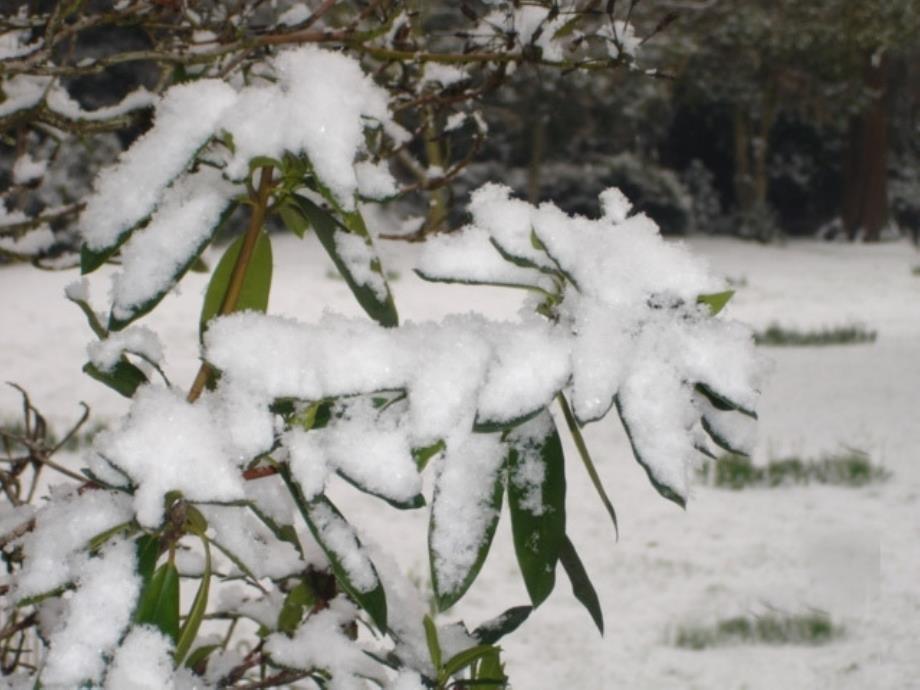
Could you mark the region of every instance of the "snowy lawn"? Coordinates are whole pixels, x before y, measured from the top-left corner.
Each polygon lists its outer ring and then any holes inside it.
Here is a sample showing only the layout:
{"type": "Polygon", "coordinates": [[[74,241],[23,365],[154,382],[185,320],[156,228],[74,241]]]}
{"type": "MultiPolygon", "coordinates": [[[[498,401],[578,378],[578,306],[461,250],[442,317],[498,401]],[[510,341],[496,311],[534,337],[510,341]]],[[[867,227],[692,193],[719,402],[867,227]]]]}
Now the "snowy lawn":
{"type": "MultiPolygon", "coordinates": [[[[861,449],[892,474],[887,481],[860,488],[807,486],[731,491],[696,486],[685,513],[656,494],[630,452],[626,437],[614,416],[586,427],[587,440],[619,514],[621,535],[618,543],[573,450],[568,448],[568,530],[597,586],[608,628],[602,639],[563,581],[547,602],[503,646],[512,683],[521,690],[558,688],[739,689],[895,689],[916,687],[920,665],[915,643],[920,637],[920,464],[920,356],[920,277],[911,274],[918,255],[907,245],[855,246],[797,242],[776,249],[728,240],[695,239],[690,243],[717,271],[741,285],[725,313],[763,331],[771,322],[808,331],[857,324],[879,333],[875,343],[813,348],[764,348],[776,365],[761,401],[756,462],[793,455],[806,459],[852,447],[861,449]],[[819,609],[843,632],[822,645],[734,643],[695,650],[675,646],[679,632],[739,617],[808,616],[819,609]]],[[[79,414],[78,401],[90,403],[96,420],[114,419],[127,409],[127,402],[80,372],[91,336],[81,312],[63,298],[64,286],[76,278],[75,272],[49,274],[18,265],[1,269],[0,378],[21,384],[60,430],[79,414]]],[[[301,242],[287,235],[274,238],[275,277],[269,312],[314,322],[324,310],[361,315],[345,283],[328,277],[331,264],[311,236],[301,242]]],[[[383,247],[385,268],[400,273],[392,285],[403,322],[474,311],[498,318],[515,316],[521,300],[517,291],[423,283],[412,273],[419,247],[389,244],[383,247]]],[[[344,513],[420,582],[427,583],[426,511],[399,513],[340,485],[331,492],[344,513]]],[[[168,375],[175,384],[187,388],[197,369],[198,318],[206,276],[193,274],[144,321],[164,339],[168,375]]],[[[485,568],[456,613],[474,625],[528,599],[518,574],[506,514],[485,568]]],[[[0,391],[0,416],[14,420],[20,408],[16,392],[0,391]]]]}

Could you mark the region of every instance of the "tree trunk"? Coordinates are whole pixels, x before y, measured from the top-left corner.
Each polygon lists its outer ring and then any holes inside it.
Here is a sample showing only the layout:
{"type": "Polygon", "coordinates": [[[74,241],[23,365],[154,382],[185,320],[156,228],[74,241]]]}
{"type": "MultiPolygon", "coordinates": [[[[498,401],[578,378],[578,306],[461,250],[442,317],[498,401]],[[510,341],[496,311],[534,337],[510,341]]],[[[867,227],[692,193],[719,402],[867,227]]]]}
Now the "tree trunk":
{"type": "Polygon", "coordinates": [[[878,241],[889,219],[887,188],[888,121],[887,102],[889,83],[889,60],[887,54],[883,52],[867,55],[864,74],[864,86],[871,91],[871,102],[865,111],[851,120],[847,158],[845,164],[844,193],[842,212],[844,228],[851,241],[861,236],[867,242],[878,241]]]}

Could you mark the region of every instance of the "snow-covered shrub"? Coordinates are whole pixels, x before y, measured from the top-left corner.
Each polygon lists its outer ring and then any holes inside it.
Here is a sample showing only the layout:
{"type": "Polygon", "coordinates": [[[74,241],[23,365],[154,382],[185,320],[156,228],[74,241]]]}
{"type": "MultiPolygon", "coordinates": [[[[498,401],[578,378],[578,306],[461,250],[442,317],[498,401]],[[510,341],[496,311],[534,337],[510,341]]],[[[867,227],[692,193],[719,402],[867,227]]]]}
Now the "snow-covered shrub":
{"type": "Polygon", "coordinates": [[[731,295],[683,245],[664,243],[655,224],[614,188],[602,193],[600,218],[567,215],[550,202],[534,207],[489,184],[472,195],[470,226],[429,242],[417,270],[427,280],[523,287],[531,309],[516,322],[495,322],[474,314],[402,325],[358,200],[391,196],[396,184],[374,150],[406,137],[390,116],[387,95],[349,57],[312,46],[281,52],[261,79],[237,90],[214,78],[174,87],[157,102],[154,126],[101,176],[81,218],[83,271],[90,274],[117,251],[122,258],[104,314],[91,306],[88,281],[73,284],[66,295],[83,310],[98,340],[90,344],[86,372],[130,399],[130,409],[115,427],[99,435],[88,458],[85,485],[55,490],[16,543],[23,557],[10,582],[9,603],[36,615],[41,630],[27,681],[44,687],[171,688],[289,685],[303,679],[334,690],[376,686],[404,690],[507,684],[497,644],[553,592],[558,564],[601,631],[601,605],[567,532],[565,474],[574,468],[564,457],[560,432],[570,434],[605,507],[617,523],[579,429],[616,411],[650,480],[662,496],[684,506],[691,462],[710,443],[742,452],[757,396],[759,366],[748,330],[716,315],[731,295]],[[271,280],[271,242],[263,227],[274,214],[296,235],[314,232],[370,319],[326,315],[315,324],[265,314],[271,280]],[[249,205],[250,223],[214,270],[201,313],[202,368],[187,394],[169,382],[157,333],[135,322],[156,307],[203,251],[230,208],[249,205]],[[382,501],[380,510],[427,510],[432,594],[420,590],[360,534],[325,492],[335,475],[382,501]],[[505,496],[509,505],[516,556],[531,601],[473,629],[432,619],[464,597],[486,559],[505,496]],[[433,473],[433,494],[423,491],[422,474],[433,473]]]}

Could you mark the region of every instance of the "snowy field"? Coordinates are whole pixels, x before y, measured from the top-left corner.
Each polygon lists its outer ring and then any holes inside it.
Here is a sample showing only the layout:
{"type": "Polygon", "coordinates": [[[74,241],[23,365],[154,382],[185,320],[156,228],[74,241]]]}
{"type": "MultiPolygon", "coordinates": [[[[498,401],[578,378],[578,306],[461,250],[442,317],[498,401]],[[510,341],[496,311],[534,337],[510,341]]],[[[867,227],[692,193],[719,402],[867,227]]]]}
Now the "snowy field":
{"type": "MultiPolygon", "coordinates": [[[[773,322],[809,330],[858,323],[878,332],[876,343],[833,347],[764,349],[775,365],[761,401],[756,463],[790,455],[813,457],[851,447],[863,450],[892,474],[888,481],[859,488],[815,486],[731,491],[696,486],[686,512],[657,496],[631,455],[625,435],[613,417],[586,428],[586,437],[621,520],[619,542],[575,455],[568,449],[569,531],[599,592],[608,630],[601,638],[561,577],[554,595],[511,637],[503,641],[509,674],[517,690],[581,689],[726,690],[908,689],[920,687],[920,372],[920,277],[911,274],[920,257],[907,243],[861,246],[792,242],[784,247],[765,247],[728,240],[693,239],[690,246],[741,287],[725,313],[761,329],[773,322]],[[712,624],[720,619],[773,612],[800,614],[818,609],[844,628],[842,637],[824,645],[738,645],[690,651],[672,643],[680,626],[712,624]]],[[[80,399],[91,405],[95,420],[112,419],[126,411],[126,402],[80,372],[91,335],[80,311],[62,297],[64,286],[76,278],[75,272],[47,274],[28,267],[1,267],[0,378],[21,384],[60,430],[78,416],[80,399]]],[[[275,275],[270,311],[312,321],[325,309],[357,315],[359,309],[316,243],[286,236],[274,239],[275,275]]],[[[400,274],[392,284],[403,321],[473,310],[495,317],[514,318],[521,298],[516,291],[428,284],[412,275],[417,246],[384,246],[385,267],[400,274]]],[[[332,492],[342,510],[421,584],[427,577],[423,514],[398,513],[341,486],[332,492]]],[[[197,370],[197,325],[206,276],[194,274],[146,320],[166,343],[167,372],[174,383],[186,389],[197,370]]],[[[518,574],[505,515],[486,567],[456,612],[472,625],[528,600],[518,574]]],[[[12,389],[0,391],[0,416],[16,418],[20,401],[12,389]]],[[[92,281],[98,299],[108,284],[103,276],[92,281]]]]}

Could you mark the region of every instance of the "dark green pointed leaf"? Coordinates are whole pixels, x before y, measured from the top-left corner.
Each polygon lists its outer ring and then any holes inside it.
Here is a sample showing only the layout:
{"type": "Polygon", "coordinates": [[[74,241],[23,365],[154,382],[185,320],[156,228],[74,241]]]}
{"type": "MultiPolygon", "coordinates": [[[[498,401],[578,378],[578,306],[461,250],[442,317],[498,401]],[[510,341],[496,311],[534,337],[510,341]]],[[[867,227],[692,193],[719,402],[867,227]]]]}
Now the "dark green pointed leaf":
{"type": "Polygon", "coordinates": [[[79,307],[86,317],[90,327],[98,338],[105,339],[108,334],[98,317],[86,300],[74,299],[68,295],[67,298],[79,307]]]}
{"type": "Polygon", "coordinates": [[[695,390],[706,398],[717,410],[724,411],[736,411],[754,419],[758,419],[756,412],[737,403],[713,389],[712,387],[704,383],[696,383],[695,390]]]}
{"type": "Polygon", "coordinates": [[[475,419],[473,430],[478,433],[494,433],[513,429],[537,417],[546,408],[542,407],[517,417],[507,420],[484,420],[478,417],[475,419]]]}
{"type": "Polygon", "coordinates": [[[129,362],[126,358],[122,357],[116,364],[111,371],[102,371],[91,363],[86,363],[82,370],[91,377],[103,383],[125,397],[131,398],[139,386],[148,382],[146,375],[137,367],[129,362]]]}
{"type": "Polygon", "coordinates": [[[193,264],[198,260],[216,232],[230,216],[235,208],[235,202],[228,201],[224,210],[206,237],[191,251],[182,264],[174,273],[166,286],[148,297],[146,301],[136,307],[124,318],[116,317],[114,312],[109,314],[108,330],[115,331],[121,330],[137,319],[143,316],[156,307],[163,298],[178,283],[193,264]]]}
{"type": "Polygon", "coordinates": [[[552,429],[550,434],[542,439],[515,438],[514,433],[509,439],[511,448],[508,477],[508,500],[515,551],[527,590],[534,607],[543,602],[552,591],[555,583],[555,571],[560,549],[565,536],[565,503],[566,487],[563,450],[559,435],[548,412],[544,412],[552,429]],[[542,479],[535,483],[533,477],[542,473],[542,479]]]}
{"type": "Polygon", "coordinates": [[[615,405],[635,458],[640,465],[645,471],[652,485],[661,496],[677,504],[682,508],[686,508],[686,498],[679,492],[655,475],[654,470],[645,460],[640,449],[635,442],[633,434],[623,412],[622,404],[618,396],[615,399],[615,405]]]}
{"type": "Polygon", "coordinates": [[[485,622],[474,630],[472,635],[480,644],[493,645],[504,636],[513,632],[526,621],[533,610],[533,606],[516,606],[508,609],[497,617],[485,622]]]}
{"type": "Polygon", "coordinates": [[[705,413],[701,417],[701,424],[703,428],[716,445],[729,452],[744,457],[748,457],[748,453],[737,447],[728,439],[717,431],[715,427],[705,413]]]}
{"type": "MultiPolygon", "coordinates": [[[[501,256],[507,261],[523,268],[527,268],[534,269],[548,275],[559,277],[563,277],[560,272],[546,266],[542,266],[527,258],[515,255],[504,247],[494,237],[490,237],[490,241],[501,256]]],[[[541,249],[543,245],[539,245],[541,249]]]]}
{"type": "Polygon", "coordinates": [[[199,671],[203,674],[206,663],[210,655],[216,650],[220,648],[220,644],[208,644],[195,648],[189,655],[184,664],[185,667],[195,671],[199,671]]]}
{"type": "Polygon", "coordinates": [[[578,423],[564,394],[560,391],[556,397],[562,411],[571,436],[584,466],[601,501],[613,524],[615,532],[618,539],[618,522],[615,509],[605,489],[591,457],[578,423]]]}
{"type": "MultiPolygon", "coordinates": [[[[480,545],[475,559],[459,583],[454,589],[447,591],[443,589],[437,567],[437,562],[432,546],[436,532],[442,528],[435,518],[436,506],[441,493],[436,486],[429,525],[429,558],[433,585],[438,611],[445,611],[457,602],[464,595],[478,575],[489,552],[498,522],[504,489],[504,474],[503,469],[496,472],[489,500],[491,514],[482,526],[478,541],[480,545]]],[[[448,529],[454,526],[447,526],[448,529]]]]}
{"type": "Polygon", "coordinates": [[[354,487],[362,492],[380,499],[386,502],[390,505],[400,510],[411,510],[420,508],[426,505],[425,497],[420,493],[412,497],[408,500],[401,500],[372,489],[358,479],[339,468],[337,474],[354,487]]]}
{"type": "Polygon", "coordinates": [[[178,635],[174,654],[176,665],[181,664],[196,638],[202,621],[207,608],[211,576],[212,574],[210,549],[207,538],[202,535],[201,539],[205,554],[205,567],[200,582],[199,587],[185,621],[178,635]]]}
{"type": "Polygon", "coordinates": [[[174,642],[178,639],[179,629],[179,574],[173,562],[166,562],[157,569],[141,593],[134,620],[138,624],[148,624],[157,628],[174,642]]]}
{"type": "Polygon", "coordinates": [[[603,615],[598,597],[587,573],[571,541],[565,536],[560,553],[560,560],[570,580],[575,597],[584,606],[591,616],[602,636],[604,632],[603,615]]]}
{"type": "Polygon", "coordinates": [[[96,552],[100,548],[113,537],[120,534],[125,533],[129,536],[138,529],[137,524],[132,520],[114,526],[93,537],[87,544],[87,549],[92,552],[96,552]]]}
{"type": "Polygon", "coordinates": [[[721,312],[734,295],[734,290],[728,290],[723,292],[699,295],[696,300],[700,304],[706,304],[709,308],[712,316],[714,316],[721,312]]]}
{"type": "Polygon", "coordinates": [[[137,572],[141,579],[143,587],[146,588],[154,572],[160,551],[159,544],[159,538],[153,535],[144,534],[135,541],[136,554],[138,567],[137,572]]]}
{"type": "Polygon", "coordinates": [[[545,293],[546,291],[536,285],[532,285],[507,281],[492,281],[465,279],[441,276],[437,276],[433,274],[427,273],[417,268],[413,270],[419,277],[426,281],[439,283],[465,285],[478,286],[491,286],[509,288],[522,289],[545,293]]]}
{"type": "MultiPolygon", "coordinates": [[[[271,244],[268,234],[263,232],[259,234],[254,246],[237,302],[231,312],[247,310],[266,312],[268,307],[273,267],[271,244]]],[[[202,337],[209,321],[220,312],[238,258],[246,236],[242,235],[228,246],[213,273],[206,292],[199,321],[199,332],[202,337]]]]}
{"type": "Polygon", "coordinates": [[[367,244],[371,252],[375,251],[360,215],[356,212],[346,215],[346,224],[338,222],[329,212],[319,207],[312,201],[300,195],[292,195],[292,198],[310,224],[324,248],[361,306],[370,317],[385,327],[393,327],[398,325],[398,314],[378,259],[374,258],[368,268],[378,274],[386,290],[386,295],[382,298],[369,286],[356,280],[349,266],[339,253],[336,240],[338,234],[350,232],[362,238],[367,244]]]}
{"type": "MultiPolygon", "coordinates": [[[[329,499],[322,495],[310,501],[306,501],[299,486],[294,480],[287,465],[280,465],[280,473],[311,533],[324,552],[331,565],[333,572],[340,587],[365,610],[381,631],[387,631],[387,604],[384,590],[375,568],[368,558],[374,582],[372,586],[362,588],[352,581],[352,577],[344,564],[347,554],[337,551],[337,545],[330,542],[325,535],[328,525],[324,524],[330,514],[337,527],[352,529],[347,521],[329,499]]],[[[364,548],[355,535],[355,547],[364,553],[364,548]]]]}

